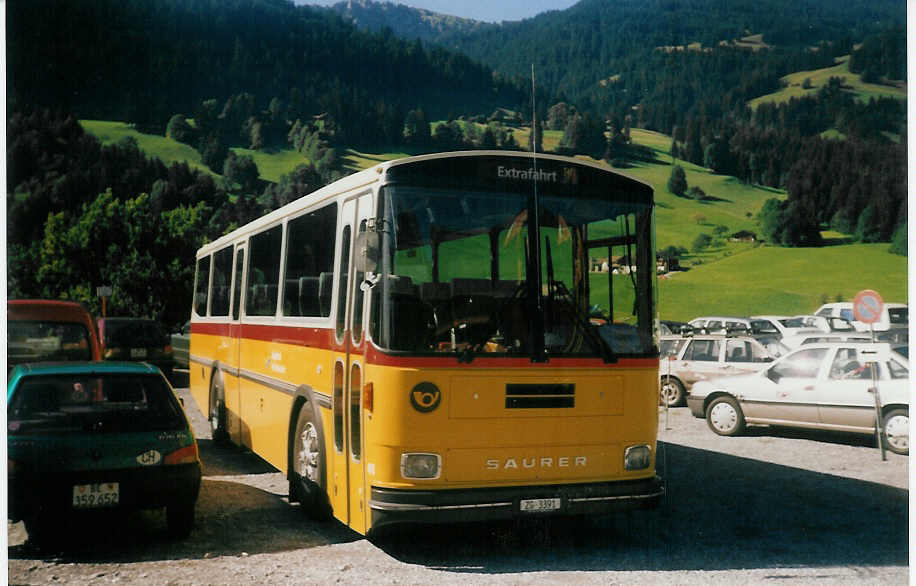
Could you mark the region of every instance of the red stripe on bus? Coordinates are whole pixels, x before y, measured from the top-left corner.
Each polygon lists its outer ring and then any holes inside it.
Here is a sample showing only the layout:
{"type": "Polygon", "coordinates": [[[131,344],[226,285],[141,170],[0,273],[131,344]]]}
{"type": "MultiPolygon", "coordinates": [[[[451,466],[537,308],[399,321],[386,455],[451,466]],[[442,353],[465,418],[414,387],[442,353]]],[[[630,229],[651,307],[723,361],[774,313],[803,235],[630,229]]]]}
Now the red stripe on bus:
{"type": "MultiPolygon", "coordinates": [[[[658,368],[660,362],[658,358],[622,358],[608,366],[599,358],[569,357],[553,357],[546,363],[534,363],[527,357],[491,357],[479,354],[469,363],[458,363],[454,354],[437,356],[393,355],[385,353],[370,344],[366,358],[368,364],[399,367],[422,367],[517,368],[600,368],[609,366],[615,368],[658,368]]],[[[329,350],[342,350],[342,346],[336,342],[334,330],[322,328],[250,324],[202,323],[192,323],[191,333],[230,337],[240,337],[246,339],[310,347],[329,350]]]]}
{"type": "Polygon", "coordinates": [[[198,323],[192,323],[191,330],[193,334],[202,334],[288,344],[326,349],[335,348],[339,345],[335,342],[335,332],[331,329],[307,327],[252,324],[198,323]]]}

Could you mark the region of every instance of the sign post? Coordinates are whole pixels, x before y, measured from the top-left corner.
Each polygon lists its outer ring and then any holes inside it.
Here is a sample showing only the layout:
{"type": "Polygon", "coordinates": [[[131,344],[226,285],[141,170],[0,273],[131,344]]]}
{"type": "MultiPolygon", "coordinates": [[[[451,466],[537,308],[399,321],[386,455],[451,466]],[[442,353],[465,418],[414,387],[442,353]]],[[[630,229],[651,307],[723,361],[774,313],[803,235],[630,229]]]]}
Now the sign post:
{"type": "Polygon", "coordinates": [[[97,296],[102,299],[102,318],[106,318],[106,305],[107,299],[112,293],[112,288],[109,286],[98,286],[97,289],[97,296]]]}
{"type": "MultiPolygon", "coordinates": [[[[869,324],[872,342],[875,343],[874,323],[880,319],[883,308],[883,300],[877,292],[870,290],[863,290],[858,293],[853,302],[853,310],[854,316],[858,321],[869,324]]],[[[877,357],[879,353],[875,350],[870,358],[870,365],[872,384],[870,391],[874,395],[877,439],[881,453],[882,461],[886,461],[886,455],[884,443],[884,429],[881,402],[877,379],[878,363],[877,357]]],[[[869,361],[869,357],[863,357],[865,361],[869,361]]]]}

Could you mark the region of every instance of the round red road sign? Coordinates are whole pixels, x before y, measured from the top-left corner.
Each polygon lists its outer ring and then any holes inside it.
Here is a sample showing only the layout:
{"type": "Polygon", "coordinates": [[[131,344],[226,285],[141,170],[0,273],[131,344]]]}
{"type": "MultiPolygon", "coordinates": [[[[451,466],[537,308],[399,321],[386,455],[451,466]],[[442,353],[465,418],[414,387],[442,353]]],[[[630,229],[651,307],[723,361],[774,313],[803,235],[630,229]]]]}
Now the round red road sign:
{"type": "Polygon", "coordinates": [[[858,293],[854,299],[853,304],[853,310],[854,316],[858,321],[871,324],[876,322],[880,319],[883,307],[883,301],[880,295],[876,291],[870,290],[863,290],[858,293]]]}

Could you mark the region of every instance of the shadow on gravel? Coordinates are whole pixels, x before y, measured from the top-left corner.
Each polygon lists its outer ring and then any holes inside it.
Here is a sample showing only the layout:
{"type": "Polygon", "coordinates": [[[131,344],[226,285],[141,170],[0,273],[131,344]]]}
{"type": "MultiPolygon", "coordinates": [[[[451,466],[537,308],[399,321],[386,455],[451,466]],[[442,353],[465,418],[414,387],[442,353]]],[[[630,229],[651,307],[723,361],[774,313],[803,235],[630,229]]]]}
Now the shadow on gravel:
{"type": "Polygon", "coordinates": [[[285,477],[253,453],[234,446],[205,439],[198,442],[203,466],[203,480],[197,504],[195,526],[189,538],[178,540],[169,538],[164,510],[119,513],[113,512],[75,515],[61,518],[54,544],[39,549],[27,541],[21,522],[8,532],[10,546],[8,552],[9,559],[41,559],[63,563],[100,563],[192,559],[285,551],[353,541],[363,538],[335,521],[320,523],[305,517],[297,505],[288,502],[288,485],[285,477]]]}
{"type": "Polygon", "coordinates": [[[636,511],[616,516],[576,520],[532,520],[523,522],[452,527],[404,528],[372,540],[385,552],[403,562],[456,572],[500,574],[520,572],[628,570],[632,571],[703,570],[820,566],[906,566],[908,562],[908,491],[901,489],[661,442],[666,461],[667,500],[657,511],[636,511]]]}

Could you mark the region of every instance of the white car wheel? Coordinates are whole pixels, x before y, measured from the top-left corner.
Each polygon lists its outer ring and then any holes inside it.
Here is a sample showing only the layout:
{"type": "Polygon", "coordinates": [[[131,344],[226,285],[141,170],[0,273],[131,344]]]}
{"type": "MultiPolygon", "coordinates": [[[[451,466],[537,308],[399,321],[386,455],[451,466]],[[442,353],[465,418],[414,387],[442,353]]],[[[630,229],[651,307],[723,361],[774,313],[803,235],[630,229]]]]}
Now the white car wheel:
{"type": "Polygon", "coordinates": [[[674,378],[662,376],[660,386],[660,400],[661,404],[670,407],[680,406],[684,401],[686,393],[684,388],[680,381],[674,378]]]}
{"type": "Polygon", "coordinates": [[[738,435],[743,432],[745,425],[745,421],[742,410],[735,399],[729,396],[720,396],[713,400],[709,405],[706,412],[706,417],[708,425],[712,431],[719,435],[728,436],[738,435]]]}
{"type": "Polygon", "coordinates": [[[904,455],[908,455],[908,411],[903,409],[894,409],[886,414],[884,421],[884,432],[886,445],[892,452],[904,455]]]}

